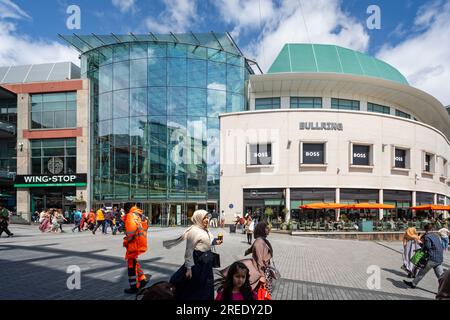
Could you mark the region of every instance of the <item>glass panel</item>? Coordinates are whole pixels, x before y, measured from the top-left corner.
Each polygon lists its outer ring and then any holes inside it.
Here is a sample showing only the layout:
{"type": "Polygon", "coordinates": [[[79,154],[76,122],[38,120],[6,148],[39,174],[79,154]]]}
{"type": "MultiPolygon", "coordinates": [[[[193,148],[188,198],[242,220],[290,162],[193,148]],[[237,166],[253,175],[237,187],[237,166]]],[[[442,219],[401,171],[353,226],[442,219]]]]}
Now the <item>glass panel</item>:
{"type": "Polygon", "coordinates": [[[116,147],[119,146],[129,146],[130,144],[129,127],[129,123],[128,119],[116,119],[114,120],[113,121],[113,126],[114,144],[116,147]]]}
{"type": "Polygon", "coordinates": [[[226,92],[224,91],[212,90],[208,90],[207,103],[207,113],[208,117],[218,117],[219,114],[222,113],[226,112],[226,92]]]}
{"type": "Polygon", "coordinates": [[[66,95],[67,101],[77,101],[77,92],[66,92],[66,95]]]}
{"type": "Polygon", "coordinates": [[[73,174],[77,172],[76,167],[76,158],[74,157],[68,157],[66,158],[65,159],[65,173],[68,174],[73,174]]]}
{"type": "Polygon", "coordinates": [[[303,143],[303,163],[306,164],[323,164],[325,163],[324,144],[322,143],[315,144],[309,143],[303,143]]]}
{"type": "Polygon", "coordinates": [[[127,44],[124,44],[120,45],[115,45],[113,51],[114,49],[114,62],[124,61],[125,60],[129,60],[129,45],[127,44]]]}
{"type": "Polygon", "coordinates": [[[46,156],[62,156],[62,158],[65,154],[64,148],[63,147],[61,148],[43,148],[43,155],[46,156]]]}
{"type": "Polygon", "coordinates": [[[168,70],[167,74],[168,86],[186,86],[187,82],[187,66],[186,59],[172,58],[168,60],[168,70]]]}
{"type": "Polygon", "coordinates": [[[148,90],[148,114],[151,115],[166,115],[167,111],[166,106],[167,102],[166,93],[166,87],[149,87],[148,90]]]}
{"type": "Polygon", "coordinates": [[[141,59],[139,60],[134,60],[130,61],[130,87],[146,87],[147,85],[147,59],[141,59]]]}
{"type": "Polygon", "coordinates": [[[235,112],[244,111],[244,99],[243,95],[237,94],[232,94],[227,92],[227,108],[226,112],[235,112]]]}
{"type": "Polygon", "coordinates": [[[168,103],[168,107],[167,109],[168,115],[174,115],[172,116],[182,115],[186,115],[187,113],[187,105],[186,107],[187,99],[187,95],[186,88],[184,87],[169,87],[168,90],[168,98],[167,96],[168,103]]]}
{"type": "Polygon", "coordinates": [[[112,85],[113,81],[112,77],[113,69],[113,65],[111,64],[109,65],[101,66],[99,70],[99,91],[100,93],[113,90],[112,89],[112,85]]]}
{"type": "Polygon", "coordinates": [[[190,87],[196,87],[205,88],[206,86],[206,61],[204,60],[198,60],[188,59],[188,84],[186,84],[190,87]]]}
{"type": "Polygon", "coordinates": [[[41,148],[35,148],[30,150],[32,150],[32,157],[40,157],[41,155],[41,148]]]}
{"type": "Polygon", "coordinates": [[[76,110],[76,105],[77,107],[76,101],[68,101],[67,104],[67,110],[76,110]]]}
{"type": "Polygon", "coordinates": [[[206,106],[207,100],[206,91],[205,89],[189,88],[188,89],[187,109],[187,114],[191,116],[206,116],[206,106]]]}
{"type": "Polygon", "coordinates": [[[113,86],[114,90],[124,89],[129,87],[129,76],[130,78],[129,69],[129,61],[125,61],[125,62],[116,63],[112,66],[114,66],[114,72],[113,70],[114,77],[113,86]]]}
{"type": "Polygon", "coordinates": [[[167,65],[166,67],[167,62],[165,58],[161,58],[157,59],[148,59],[148,85],[151,86],[166,86],[166,71],[167,65]]]}
{"type": "Polygon", "coordinates": [[[76,116],[76,111],[68,111],[66,112],[67,120],[67,128],[73,128],[77,126],[76,121],[77,121],[76,116]]]}
{"type": "Polygon", "coordinates": [[[363,165],[367,166],[370,165],[370,146],[358,145],[353,145],[353,164],[356,165],[363,165]]]}
{"type": "Polygon", "coordinates": [[[54,112],[43,112],[42,119],[42,128],[53,128],[54,126],[54,112]]]}
{"type": "Polygon", "coordinates": [[[42,103],[32,103],[31,106],[31,111],[33,112],[38,111],[42,111],[42,103]]]}
{"type": "Polygon", "coordinates": [[[42,148],[47,148],[60,147],[64,147],[65,145],[65,140],[63,139],[44,139],[46,140],[42,140],[42,148]]]}
{"type": "Polygon", "coordinates": [[[41,174],[41,158],[32,158],[31,161],[31,174],[41,174]]]}
{"type": "Polygon", "coordinates": [[[40,129],[42,126],[42,113],[40,112],[32,112],[31,115],[32,120],[31,127],[33,129],[40,129]]]}
{"type": "Polygon", "coordinates": [[[167,44],[167,56],[169,57],[182,58],[186,58],[187,54],[187,50],[186,45],[182,44],[167,44]]]}
{"type": "Polygon", "coordinates": [[[113,59],[113,52],[111,47],[105,47],[99,50],[99,62],[100,66],[112,63],[113,59]]]}
{"type": "Polygon", "coordinates": [[[62,102],[51,102],[43,103],[43,111],[50,111],[61,110],[65,110],[66,108],[66,102],[64,101],[62,102]]]}
{"type": "Polygon", "coordinates": [[[208,48],[208,58],[210,61],[221,62],[223,63],[226,62],[226,54],[224,51],[208,48]]]}
{"type": "Polygon", "coordinates": [[[130,169],[129,156],[129,151],[125,148],[116,148],[114,153],[115,163],[115,174],[125,174],[129,173],[130,169]]]}
{"type": "Polygon", "coordinates": [[[70,148],[66,148],[66,155],[69,156],[76,156],[76,148],[68,147],[70,148]]]}
{"type": "Polygon", "coordinates": [[[243,93],[244,87],[244,74],[243,69],[235,66],[228,65],[227,68],[227,90],[236,93],[243,93]]]}
{"type": "Polygon", "coordinates": [[[201,59],[206,59],[207,55],[207,50],[205,47],[195,46],[188,46],[188,58],[201,59]]]}
{"type": "Polygon", "coordinates": [[[129,90],[121,90],[119,91],[114,91],[113,102],[113,118],[129,117],[129,90]]]}
{"type": "Polygon", "coordinates": [[[67,124],[66,123],[66,111],[57,111],[54,113],[55,119],[55,128],[65,128],[67,124]]]}
{"type": "Polygon", "coordinates": [[[66,101],[66,98],[65,93],[45,93],[47,94],[43,94],[43,102],[53,102],[66,101]]]}
{"type": "Polygon", "coordinates": [[[149,58],[164,57],[162,58],[166,57],[166,44],[158,43],[149,43],[148,46],[148,56],[149,58]]]}
{"type": "Polygon", "coordinates": [[[147,58],[147,53],[148,49],[147,47],[147,43],[132,43],[131,46],[130,58],[133,59],[138,59],[147,58]]]}
{"type": "Polygon", "coordinates": [[[112,94],[113,93],[109,92],[108,93],[104,93],[99,95],[99,102],[98,107],[99,113],[98,111],[99,117],[99,121],[110,119],[112,118],[112,94]]]}
{"type": "Polygon", "coordinates": [[[31,102],[34,103],[41,103],[43,100],[42,94],[32,94],[31,97],[31,102]]]}
{"type": "Polygon", "coordinates": [[[226,90],[225,82],[226,80],[226,64],[208,61],[208,89],[226,90]]]}
{"type": "Polygon", "coordinates": [[[147,88],[140,88],[138,89],[131,89],[130,92],[130,116],[146,116],[147,114],[147,88]]]}

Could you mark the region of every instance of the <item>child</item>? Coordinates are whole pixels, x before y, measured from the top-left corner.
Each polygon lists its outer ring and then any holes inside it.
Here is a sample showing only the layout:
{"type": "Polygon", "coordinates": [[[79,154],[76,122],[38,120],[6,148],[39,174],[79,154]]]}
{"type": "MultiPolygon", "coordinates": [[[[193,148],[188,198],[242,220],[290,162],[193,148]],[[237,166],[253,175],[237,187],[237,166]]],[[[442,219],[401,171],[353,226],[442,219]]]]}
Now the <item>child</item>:
{"type": "Polygon", "coordinates": [[[249,280],[249,270],[243,263],[238,261],[233,263],[230,267],[227,274],[222,290],[219,290],[215,300],[231,301],[229,300],[257,300],[257,296],[256,292],[252,291],[249,280]]]}

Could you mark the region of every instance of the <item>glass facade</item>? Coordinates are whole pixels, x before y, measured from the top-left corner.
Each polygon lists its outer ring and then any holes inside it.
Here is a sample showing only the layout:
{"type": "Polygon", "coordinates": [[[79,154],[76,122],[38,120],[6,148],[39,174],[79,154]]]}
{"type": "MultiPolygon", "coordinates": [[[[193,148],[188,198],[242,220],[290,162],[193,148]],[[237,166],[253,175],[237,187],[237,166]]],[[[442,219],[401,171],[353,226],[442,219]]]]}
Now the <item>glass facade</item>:
{"type": "Polygon", "coordinates": [[[31,94],[31,99],[30,118],[31,124],[30,129],[36,129],[63,128],[72,128],[76,127],[76,92],[63,92],[61,93],[31,94]]]}
{"type": "Polygon", "coordinates": [[[92,141],[91,147],[94,190],[94,202],[109,200],[143,200],[193,202],[219,201],[219,114],[246,110],[245,88],[250,70],[244,57],[226,51],[193,44],[143,41],[116,44],[89,51],[82,55],[82,75],[91,79],[92,141]]]}
{"type": "Polygon", "coordinates": [[[56,139],[34,140],[30,141],[31,147],[31,174],[76,174],[76,138],[69,138],[67,139],[56,139]]]}

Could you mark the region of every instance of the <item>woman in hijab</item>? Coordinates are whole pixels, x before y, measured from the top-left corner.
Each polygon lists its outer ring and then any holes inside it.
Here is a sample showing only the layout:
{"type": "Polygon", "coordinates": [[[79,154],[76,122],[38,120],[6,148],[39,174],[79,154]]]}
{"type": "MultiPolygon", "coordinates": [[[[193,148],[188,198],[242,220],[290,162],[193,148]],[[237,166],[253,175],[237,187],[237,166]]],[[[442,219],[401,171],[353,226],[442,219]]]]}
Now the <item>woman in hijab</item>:
{"type": "Polygon", "coordinates": [[[174,247],[186,239],[185,262],[171,278],[170,283],[174,284],[176,288],[176,297],[180,300],[214,300],[214,294],[213,257],[211,250],[211,245],[220,245],[223,241],[215,238],[208,229],[209,222],[208,219],[208,212],[204,210],[196,210],[191,219],[193,223],[181,236],[173,240],[163,241],[163,246],[168,249],[174,247]]]}
{"type": "Polygon", "coordinates": [[[439,279],[439,288],[436,297],[437,300],[450,300],[450,269],[448,269],[439,279]]]}
{"type": "Polygon", "coordinates": [[[409,278],[413,278],[417,270],[415,265],[410,262],[411,258],[414,254],[416,250],[420,249],[420,245],[421,241],[419,236],[415,228],[409,227],[405,232],[403,239],[403,262],[402,269],[407,272],[409,278]]]}
{"type": "MultiPolygon", "coordinates": [[[[273,256],[273,249],[271,243],[266,239],[270,231],[266,222],[259,222],[254,229],[254,235],[255,239],[252,246],[244,254],[247,255],[252,254],[252,258],[240,260],[249,269],[250,279],[250,284],[253,290],[258,290],[260,283],[265,283],[268,291],[272,296],[272,279],[266,275],[266,268],[270,265],[270,261],[273,256]]],[[[220,277],[216,283],[220,290],[220,287],[223,283],[228,271],[229,267],[227,267],[219,272],[220,277]]]]}

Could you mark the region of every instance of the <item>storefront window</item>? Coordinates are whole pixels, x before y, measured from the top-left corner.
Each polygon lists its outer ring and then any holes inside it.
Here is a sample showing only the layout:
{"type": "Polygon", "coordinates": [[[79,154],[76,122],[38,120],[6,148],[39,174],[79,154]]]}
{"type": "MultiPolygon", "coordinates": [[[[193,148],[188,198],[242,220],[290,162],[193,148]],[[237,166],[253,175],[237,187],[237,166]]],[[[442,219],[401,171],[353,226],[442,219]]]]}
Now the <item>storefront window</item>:
{"type": "Polygon", "coordinates": [[[360,109],[360,103],[359,101],[343,99],[332,98],[331,101],[331,107],[332,109],[349,110],[355,110],[359,111],[360,109]]]}
{"type": "Polygon", "coordinates": [[[31,95],[31,129],[42,129],[65,128],[71,128],[76,127],[76,92],[64,92],[61,93],[35,94],[31,95]]]}
{"type": "Polygon", "coordinates": [[[371,153],[370,155],[371,150],[371,146],[369,145],[361,145],[353,144],[352,149],[353,147],[352,158],[352,164],[355,165],[367,166],[371,165],[371,153]]]}
{"type": "Polygon", "coordinates": [[[280,109],[280,99],[279,97],[277,98],[256,98],[255,101],[255,110],[274,109],[280,109]]]}
{"type": "Polygon", "coordinates": [[[268,143],[270,144],[250,144],[249,147],[249,158],[248,165],[271,165],[273,164],[272,159],[272,144],[268,143]]]}
{"type": "Polygon", "coordinates": [[[31,160],[32,174],[72,174],[76,173],[76,139],[49,139],[47,140],[31,140],[31,147],[32,156],[31,160]]]}
{"type": "Polygon", "coordinates": [[[372,103],[369,102],[367,105],[368,111],[371,112],[387,114],[390,114],[390,107],[385,106],[372,103]]]}
{"type": "Polygon", "coordinates": [[[325,144],[323,143],[302,143],[302,164],[325,164],[325,144]]]}

